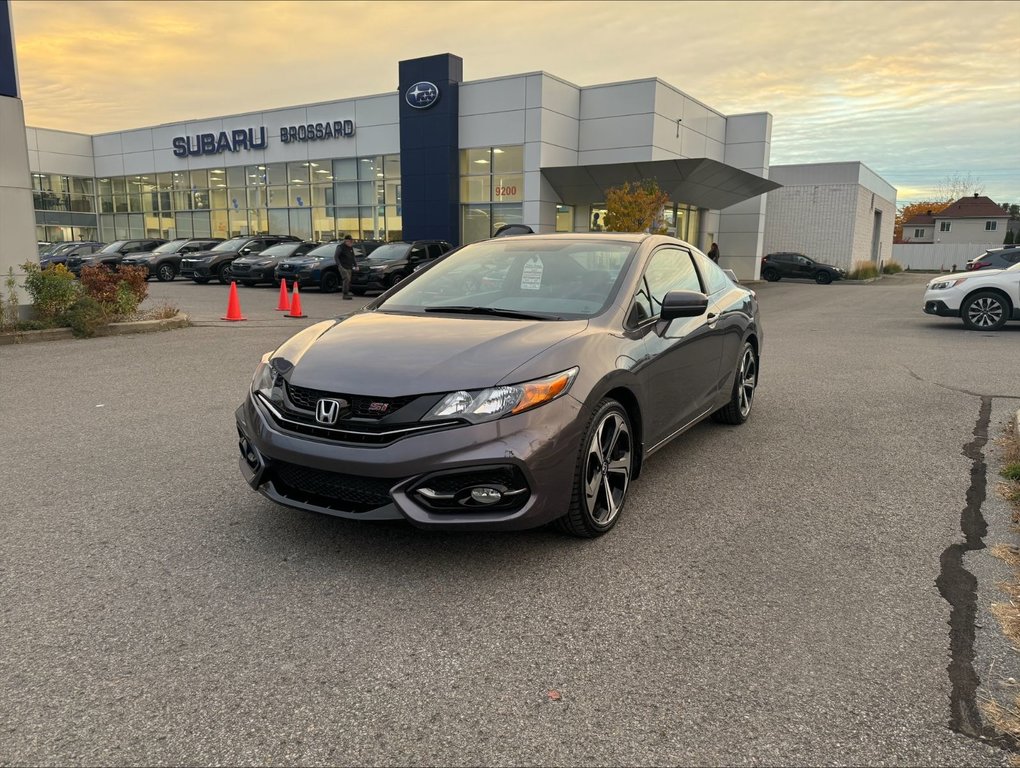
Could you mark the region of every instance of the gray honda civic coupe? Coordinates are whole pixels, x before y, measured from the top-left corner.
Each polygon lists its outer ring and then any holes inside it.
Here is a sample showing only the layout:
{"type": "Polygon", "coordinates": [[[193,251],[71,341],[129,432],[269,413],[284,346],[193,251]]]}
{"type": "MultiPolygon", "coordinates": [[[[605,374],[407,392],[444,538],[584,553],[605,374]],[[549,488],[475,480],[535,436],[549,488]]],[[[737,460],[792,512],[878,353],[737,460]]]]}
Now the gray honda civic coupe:
{"type": "Polygon", "coordinates": [[[654,452],[705,418],[736,426],[748,420],[758,380],[763,337],[756,295],[688,243],[658,234],[594,234],[521,235],[493,239],[457,249],[412,275],[354,314],[307,327],[261,359],[243,404],[236,410],[241,472],[249,485],[280,505],[361,520],[402,519],[422,528],[473,530],[525,529],[553,522],[565,532],[582,537],[602,536],[620,520],[630,487],[654,452]]]}

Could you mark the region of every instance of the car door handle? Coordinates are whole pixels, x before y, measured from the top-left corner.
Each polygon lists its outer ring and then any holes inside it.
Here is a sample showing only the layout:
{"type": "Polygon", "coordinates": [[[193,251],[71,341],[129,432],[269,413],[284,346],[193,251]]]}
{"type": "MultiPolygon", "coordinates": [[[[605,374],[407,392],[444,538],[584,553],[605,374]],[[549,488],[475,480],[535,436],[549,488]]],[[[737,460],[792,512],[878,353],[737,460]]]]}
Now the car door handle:
{"type": "Polygon", "coordinates": [[[707,324],[712,325],[716,322],[718,318],[718,314],[710,311],[707,315],[707,324]]]}

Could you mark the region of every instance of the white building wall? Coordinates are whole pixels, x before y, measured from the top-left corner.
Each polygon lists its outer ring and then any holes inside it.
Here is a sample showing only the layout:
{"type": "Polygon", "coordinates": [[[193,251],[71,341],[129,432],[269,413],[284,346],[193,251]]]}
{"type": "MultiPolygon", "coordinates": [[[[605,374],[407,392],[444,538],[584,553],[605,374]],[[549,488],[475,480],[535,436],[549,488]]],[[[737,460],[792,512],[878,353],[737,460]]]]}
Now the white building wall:
{"type": "MultiPolygon", "coordinates": [[[[740,279],[757,279],[760,275],[760,262],[762,254],[765,224],[765,195],[760,195],[720,211],[717,238],[721,255],[720,266],[732,269],[740,279]]],[[[764,178],[769,178],[769,171],[772,116],[768,113],[727,116],[724,163],[764,178]]]]}
{"type": "Polygon", "coordinates": [[[983,244],[991,246],[1002,245],[1006,232],[1008,217],[989,219],[951,219],[951,229],[948,233],[941,231],[940,224],[943,220],[936,217],[933,238],[933,242],[947,244],[983,244]],[[996,229],[992,231],[985,230],[986,221],[997,221],[996,229]]]}
{"type": "MultiPolygon", "coordinates": [[[[38,249],[36,244],[34,211],[29,164],[29,155],[22,100],[18,98],[0,96],[0,193],[0,232],[3,238],[0,247],[0,292],[6,300],[6,279],[12,269],[19,288],[18,298],[23,307],[30,301],[23,289],[24,270],[21,265],[28,261],[37,261],[38,249]]],[[[1,8],[0,12],[8,12],[1,8]]]]}
{"type": "Polygon", "coordinates": [[[25,128],[28,145],[29,164],[32,172],[43,173],[55,173],[74,176],[95,177],[95,167],[93,154],[92,137],[88,135],[40,128],[25,128]]]}

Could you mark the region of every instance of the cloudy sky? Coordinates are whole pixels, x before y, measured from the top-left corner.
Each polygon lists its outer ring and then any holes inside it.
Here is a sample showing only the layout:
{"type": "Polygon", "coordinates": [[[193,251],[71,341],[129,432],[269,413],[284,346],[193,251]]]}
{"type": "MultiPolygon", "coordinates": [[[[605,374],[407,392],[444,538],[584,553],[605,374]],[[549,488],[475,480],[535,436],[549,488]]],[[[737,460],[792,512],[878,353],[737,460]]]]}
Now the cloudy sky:
{"type": "Polygon", "coordinates": [[[449,51],[464,58],[465,80],[543,70],[580,86],[656,76],[726,114],[765,110],[774,114],[772,164],[860,160],[898,188],[900,202],[929,198],[950,177],[968,177],[997,202],[1020,202],[1020,3],[1006,2],[432,2],[225,2],[12,0],[21,91],[29,125],[89,133],[395,91],[398,60],[449,51]]]}

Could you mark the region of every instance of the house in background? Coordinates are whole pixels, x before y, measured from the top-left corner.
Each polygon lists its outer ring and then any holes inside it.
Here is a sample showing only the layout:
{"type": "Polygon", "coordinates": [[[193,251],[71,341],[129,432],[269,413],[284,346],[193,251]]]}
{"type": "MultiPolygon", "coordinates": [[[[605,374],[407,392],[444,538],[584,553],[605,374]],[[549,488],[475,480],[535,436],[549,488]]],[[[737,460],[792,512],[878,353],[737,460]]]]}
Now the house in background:
{"type": "Polygon", "coordinates": [[[961,198],[939,213],[928,212],[911,218],[903,224],[903,241],[912,244],[929,244],[934,243],[955,244],[998,245],[1002,243],[1009,220],[1009,214],[988,197],[976,193],[972,196],[961,198]]]}

